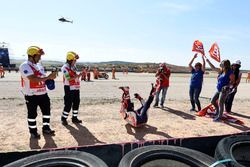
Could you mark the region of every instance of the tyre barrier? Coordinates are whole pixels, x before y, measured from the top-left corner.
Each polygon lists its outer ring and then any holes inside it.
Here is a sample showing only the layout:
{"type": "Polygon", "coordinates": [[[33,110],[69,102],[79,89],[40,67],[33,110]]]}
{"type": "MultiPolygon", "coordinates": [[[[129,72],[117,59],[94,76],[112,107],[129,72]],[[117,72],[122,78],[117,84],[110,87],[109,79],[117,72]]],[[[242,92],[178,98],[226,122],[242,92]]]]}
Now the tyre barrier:
{"type": "MultiPolygon", "coordinates": [[[[208,167],[214,164],[216,161],[215,159],[201,152],[190,149],[177,146],[155,145],[152,145],[148,146],[142,147],[131,151],[126,154],[125,155],[121,160],[119,164],[119,167],[151,167],[155,166],[160,167],[177,167],[175,166],[182,167],[208,167]]],[[[224,165],[220,164],[219,164],[215,166],[218,167],[224,167],[224,165]]]]}
{"type": "MultiPolygon", "coordinates": [[[[215,136],[193,137],[187,138],[168,138],[159,140],[139,141],[123,143],[111,144],[98,145],[94,145],[75,147],[56,148],[52,149],[43,149],[24,151],[4,152],[0,152],[0,166],[2,167],[8,164],[10,164],[20,160],[21,159],[40,154],[47,152],[53,152],[63,150],[70,151],[76,151],[88,153],[100,158],[103,161],[110,167],[117,167],[122,158],[127,154],[133,150],[139,148],[153,145],[161,145],[166,146],[164,145],[175,146],[180,146],[184,148],[192,149],[203,153],[212,157],[215,156],[215,150],[218,143],[224,138],[230,136],[242,135],[245,136],[250,136],[250,130],[245,132],[241,132],[236,134],[232,134],[215,136]]],[[[226,159],[227,157],[223,158],[216,158],[219,160],[214,164],[210,167],[217,167],[217,164],[222,163],[231,159],[226,159]]],[[[247,150],[243,152],[249,152],[247,150]]],[[[238,162],[238,158],[234,158],[237,160],[238,162]]]]}
{"type": "Polygon", "coordinates": [[[102,160],[95,156],[91,154],[84,152],[68,150],[65,150],[61,151],[54,151],[42,153],[30,156],[16,161],[6,165],[3,167],[52,167],[56,167],[60,166],[65,167],[107,167],[107,166],[102,160]]]}
{"type": "Polygon", "coordinates": [[[237,136],[232,136],[226,137],[220,140],[217,145],[215,151],[215,159],[220,160],[229,160],[226,164],[227,166],[232,167],[250,167],[250,135],[235,135],[237,136]]]}

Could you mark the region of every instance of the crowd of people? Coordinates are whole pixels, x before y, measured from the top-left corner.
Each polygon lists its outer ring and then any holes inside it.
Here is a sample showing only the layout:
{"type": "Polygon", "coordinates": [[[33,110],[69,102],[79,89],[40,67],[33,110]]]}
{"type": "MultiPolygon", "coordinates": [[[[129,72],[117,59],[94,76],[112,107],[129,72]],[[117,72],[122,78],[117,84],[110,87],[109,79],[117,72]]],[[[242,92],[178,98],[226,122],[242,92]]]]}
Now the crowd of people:
{"type": "MultiPolygon", "coordinates": [[[[39,106],[42,112],[43,122],[42,133],[50,135],[54,135],[55,131],[50,128],[50,99],[47,93],[47,89],[54,89],[54,80],[57,76],[57,71],[53,71],[48,75],[46,75],[44,68],[39,62],[44,53],[43,49],[36,46],[32,46],[27,49],[28,60],[22,63],[19,68],[21,75],[22,87],[28,113],[27,118],[29,130],[32,138],[40,138],[40,135],[37,130],[36,118],[37,116],[37,107],[39,106]]],[[[216,110],[214,121],[220,121],[225,107],[226,111],[230,114],[235,94],[237,93],[237,88],[240,83],[242,73],[240,72],[241,62],[238,60],[231,65],[230,60],[223,60],[218,68],[213,65],[208,58],[202,55],[202,63],[198,62],[193,66],[193,62],[199,56],[195,54],[189,63],[189,67],[191,74],[189,94],[191,106],[190,111],[200,111],[202,107],[199,98],[203,84],[203,75],[204,77],[207,62],[212,69],[218,73],[217,84],[216,90],[214,95],[211,99],[211,102],[214,106],[216,110]]],[[[155,75],[156,79],[155,84],[153,84],[148,98],[146,101],[137,93],[133,94],[140,102],[142,106],[137,109],[134,108],[134,104],[130,98],[129,87],[119,87],[123,91],[122,102],[120,113],[124,119],[133,126],[137,127],[145,124],[148,120],[148,110],[155,97],[154,107],[158,107],[159,103],[161,108],[164,108],[171,72],[165,63],[161,63],[155,75]]],[[[81,73],[77,73],[76,63],[79,58],[78,54],[72,51],[71,51],[66,54],[66,61],[61,70],[63,74],[64,94],[64,105],[61,117],[61,123],[66,126],[68,123],[67,119],[70,114],[71,109],[72,111],[71,118],[72,122],[78,124],[83,122],[78,117],[80,98],[80,84],[81,80],[90,80],[90,67],[85,67],[81,73]]],[[[112,79],[115,79],[115,68],[113,65],[112,74],[112,79]]]]}
{"type": "MultiPolygon", "coordinates": [[[[213,121],[217,122],[222,120],[221,119],[225,108],[227,113],[231,113],[231,110],[233,102],[234,97],[237,91],[237,88],[240,83],[241,78],[242,74],[240,71],[241,64],[240,60],[238,60],[232,64],[229,60],[224,60],[220,63],[220,67],[218,68],[214,66],[208,58],[206,58],[207,63],[208,63],[212,70],[218,73],[216,90],[214,95],[211,99],[211,103],[215,108],[215,115],[213,121]]],[[[192,73],[190,85],[190,92],[189,90],[191,107],[190,111],[196,111],[195,108],[195,103],[197,106],[199,112],[201,109],[201,105],[199,100],[199,96],[202,89],[203,81],[203,76],[205,72],[205,56],[202,56],[203,62],[203,64],[199,63],[198,61],[193,68],[192,64],[195,58],[197,58],[197,54],[195,54],[191,61],[190,60],[189,66],[191,73],[192,73]]]]}

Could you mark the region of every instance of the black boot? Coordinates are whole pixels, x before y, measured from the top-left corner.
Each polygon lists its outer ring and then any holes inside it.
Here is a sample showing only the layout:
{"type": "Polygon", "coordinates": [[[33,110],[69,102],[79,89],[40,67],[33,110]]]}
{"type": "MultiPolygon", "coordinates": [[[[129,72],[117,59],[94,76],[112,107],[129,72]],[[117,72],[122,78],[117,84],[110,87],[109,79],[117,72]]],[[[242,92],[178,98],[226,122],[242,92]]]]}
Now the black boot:
{"type": "Polygon", "coordinates": [[[55,133],[55,131],[49,128],[51,127],[47,126],[44,126],[42,132],[44,133],[42,134],[54,135],[55,133]]]}
{"type": "Polygon", "coordinates": [[[62,125],[66,126],[67,124],[68,126],[68,123],[65,117],[64,119],[62,116],[61,121],[62,125]]]}
{"type": "Polygon", "coordinates": [[[82,123],[82,120],[80,120],[76,117],[73,117],[72,120],[73,123],[82,123]]]}
{"type": "Polygon", "coordinates": [[[32,133],[30,133],[32,139],[40,139],[40,134],[36,132],[32,133]]]}

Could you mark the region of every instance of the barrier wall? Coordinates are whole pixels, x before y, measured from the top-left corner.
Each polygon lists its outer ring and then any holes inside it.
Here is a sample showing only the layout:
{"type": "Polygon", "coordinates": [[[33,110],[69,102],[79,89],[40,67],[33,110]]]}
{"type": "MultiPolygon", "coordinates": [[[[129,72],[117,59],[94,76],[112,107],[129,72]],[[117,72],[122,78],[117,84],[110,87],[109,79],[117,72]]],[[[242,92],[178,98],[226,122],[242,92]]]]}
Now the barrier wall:
{"type": "Polygon", "coordinates": [[[196,150],[204,153],[209,155],[213,157],[216,146],[219,141],[223,138],[227,136],[243,134],[244,135],[250,135],[250,131],[235,134],[231,134],[219,136],[194,137],[190,138],[172,138],[161,140],[143,141],[139,142],[121,143],[105,145],[84,146],[82,147],[59,148],[53,149],[41,150],[21,152],[16,152],[0,153],[0,166],[2,166],[22,158],[32,155],[44,152],[59,150],[75,150],[87,152],[92,154],[98,157],[104,161],[109,167],[117,167],[122,157],[128,152],[136,148],[145,146],[150,145],[171,145],[180,146],[196,150]]]}

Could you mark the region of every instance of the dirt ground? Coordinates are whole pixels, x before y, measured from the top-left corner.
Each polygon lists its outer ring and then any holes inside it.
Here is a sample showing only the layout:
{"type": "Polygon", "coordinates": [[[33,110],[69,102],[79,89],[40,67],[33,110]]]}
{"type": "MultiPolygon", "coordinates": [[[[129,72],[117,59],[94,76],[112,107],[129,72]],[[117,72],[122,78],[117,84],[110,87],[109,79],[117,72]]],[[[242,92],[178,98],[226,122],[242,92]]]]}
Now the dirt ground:
{"type": "MultiPolygon", "coordinates": [[[[149,140],[155,140],[167,138],[192,137],[197,136],[217,135],[240,132],[250,130],[250,97],[249,93],[250,87],[250,83],[246,83],[244,77],[236,95],[233,107],[234,116],[246,123],[242,126],[225,122],[214,123],[211,118],[201,117],[197,117],[194,112],[189,112],[190,106],[189,97],[188,93],[189,87],[190,74],[172,74],[170,80],[170,87],[168,91],[164,109],[156,108],[151,107],[149,111],[149,121],[144,127],[138,128],[133,128],[121,119],[119,112],[120,106],[120,100],[122,92],[117,88],[120,86],[130,86],[131,96],[136,92],[141,94],[142,97],[147,97],[150,90],[150,83],[155,81],[154,74],[138,73],[131,73],[124,75],[121,73],[117,73],[117,80],[93,80],[89,82],[82,81],[81,90],[81,101],[79,113],[79,118],[83,120],[82,124],[76,125],[72,123],[69,116],[69,126],[62,126],[60,119],[63,108],[63,93],[62,74],[56,80],[56,89],[48,92],[51,100],[51,128],[56,131],[56,136],[50,136],[42,135],[40,140],[30,139],[27,122],[27,112],[24,99],[20,89],[20,74],[13,72],[7,73],[5,78],[0,79],[0,116],[1,120],[0,129],[0,152],[18,151],[45,148],[54,148],[115,143],[149,140]]],[[[206,106],[216,90],[216,78],[214,74],[205,75],[202,93],[200,98],[202,106],[206,106]]],[[[40,109],[37,118],[38,130],[41,134],[42,124],[42,119],[40,109]]],[[[141,106],[134,98],[135,106],[141,106]]]]}

